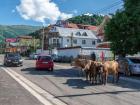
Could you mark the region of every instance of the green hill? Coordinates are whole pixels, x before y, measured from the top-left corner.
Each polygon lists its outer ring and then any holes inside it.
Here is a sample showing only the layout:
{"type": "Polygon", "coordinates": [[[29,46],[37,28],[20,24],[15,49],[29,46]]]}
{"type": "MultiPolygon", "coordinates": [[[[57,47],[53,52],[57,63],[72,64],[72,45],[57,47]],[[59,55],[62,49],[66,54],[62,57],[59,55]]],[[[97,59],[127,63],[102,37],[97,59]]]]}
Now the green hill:
{"type": "Polygon", "coordinates": [[[96,26],[101,24],[103,20],[104,16],[100,15],[92,14],[88,15],[85,14],[78,16],[68,19],[69,22],[77,24],[91,25],[95,25],[96,26]]]}
{"type": "Polygon", "coordinates": [[[18,36],[24,35],[28,35],[28,34],[40,29],[42,27],[37,26],[33,26],[23,25],[0,25],[0,40],[2,40],[6,38],[14,38],[18,36]]]}

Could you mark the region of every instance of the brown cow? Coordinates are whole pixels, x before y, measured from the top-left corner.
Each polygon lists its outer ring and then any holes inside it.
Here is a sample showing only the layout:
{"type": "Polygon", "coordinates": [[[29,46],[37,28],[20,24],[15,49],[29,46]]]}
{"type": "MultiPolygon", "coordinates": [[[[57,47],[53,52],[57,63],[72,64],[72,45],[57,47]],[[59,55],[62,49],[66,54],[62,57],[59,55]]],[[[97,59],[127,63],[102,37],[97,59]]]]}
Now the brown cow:
{"type": "Polygon", "coordinates": [[[118,63],[119,63],[120,71],[121,72],[125,73],[124,74],[124,75],[129,76],[130,75],[129,70],[129,66],[128,61],[124,60],[119,60],[118,63]]]}
{"type": "MultiPolygon", "coordinates": [[[[80,68],[80,69],[82,72],[86,69],[88,69],[88,66],[85,66],[88,64],[88,60],[84,59],[75,58],[74,61],[74,62],[73,66],[80,68]]],[[[79,73],[80,75],[80,72],[79,73]]]]}
{"type": "Polygon", "coordinates": [[[91,83],[96,83],[97,85],[98,81],[99,80],[101,84],[103,80],[102,73],[103,75],[102,63],[101,62],[93,61],[92,62],[90,68],[89,72],[90,70],[90,77],[91,83]],[[91,79],[92,79],[92,80],[91,81],[91,79]]]}
{"type": "Polygon", "coordinates": [[[90,79],[89,80],[91,81],[91,75],[94,70],[94,68],[92,67],[94,63],[95,62],[91,60],[87,60],[87,65],[86,63],[84,70],[86,75],[86,79],[87,81],[89,77],[90,79]]]}
{"type": "Polygon", "coordinates": [[[106,84],[107,83],[107,79],[109,74],[112,74],[113,76],[113,82],[114,84],[114,80],[115,78],[117,83],[119,79],[119,66],[118,62],[114,61],[105,61],[103,65],[103,78],[104,76],[103,83],[106,84]]]}

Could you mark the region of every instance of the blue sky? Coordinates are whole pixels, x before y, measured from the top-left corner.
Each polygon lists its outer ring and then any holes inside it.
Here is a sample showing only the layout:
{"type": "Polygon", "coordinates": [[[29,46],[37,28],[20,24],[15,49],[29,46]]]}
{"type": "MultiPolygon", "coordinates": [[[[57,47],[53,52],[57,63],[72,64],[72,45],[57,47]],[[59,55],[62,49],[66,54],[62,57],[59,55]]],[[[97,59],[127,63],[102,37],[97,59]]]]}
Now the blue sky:
{"type": "MultiPolygon", "coordinates": [[[[58,9],[59,7],[59,11],[57,13],[61,12],[61,14],[64,13],[67,15],[67,14],[71,14],[73,16],[79,15],[85,13],[93,13],[98,11],[96,10],[100,10],[102,9],[106,11],[101,11],[100,14],[114,13],[116,10],[117,9],[122,7],[120,3],[116,4],[113,3],[115,3],[120,1],[122,0],[52,0],[57,6],[58,9]],[[107,7],[110,6],[108,10],[102,8],[107,7]],[[109,5],[113,4],[115,5],[114,7],[113,7],[109,5]],[[110,8],[111,7],[113,8],[110,8]]],[[[42,23],[38,21],[34,21],[38,19],[31,19],[34,17],[26,17],[22,18],[23,14],[21,15],[17,9],[16,10],[16,6],[18,6],[22,3],[21,2],[20,0],[1,0],[0,7],[0,24],[13,25],[20,24],[29,25],[41,25],[42,23]],[[24,19],[27,18],[29,19],[24,19]]],[[[46,19],[45,20],[45,21],[47,24],[51,22],[46,19]]],[[[23,8],[22,10],[20,7],[20,12],[23,13],[23,8]]],[[[50,15],[49,19],[53,18],[50,15]]],[[[61,15],[61,17],[65,17],[63,16],[61,15]]],[[[57,18],[53,19],[55,20],[57,18]]],[[[51,14],[54,15],[56,14],[51,14]]],[[[56,17],[58,16],[54,16],[56,17]]],[[[47,16],[47,13],[46,14],[47,16]]]]}

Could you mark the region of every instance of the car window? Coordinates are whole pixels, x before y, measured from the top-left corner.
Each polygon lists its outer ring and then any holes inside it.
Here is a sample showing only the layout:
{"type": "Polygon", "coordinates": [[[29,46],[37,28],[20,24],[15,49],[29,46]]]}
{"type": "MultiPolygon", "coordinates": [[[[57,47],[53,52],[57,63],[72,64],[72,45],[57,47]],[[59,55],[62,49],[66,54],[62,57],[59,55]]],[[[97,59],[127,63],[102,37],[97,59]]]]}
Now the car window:
{"type": "Polygon", "coordinates": [[[7,57],[16,57],[20,58],[20,55],[16,53],[9,53],[8,55],[7,53],[7,57]]]}
{"type": "Polygon", "coordinates": [[[129,58],[131,59],[129,60],[133,63],[140,63],[140,59],[129,58]]]}
{"type": "Polygon", "coordinates": [[[49,61],[53,59],[49,56],[40,56],[39,55],[38,60],[44,60],[49,61]]]}

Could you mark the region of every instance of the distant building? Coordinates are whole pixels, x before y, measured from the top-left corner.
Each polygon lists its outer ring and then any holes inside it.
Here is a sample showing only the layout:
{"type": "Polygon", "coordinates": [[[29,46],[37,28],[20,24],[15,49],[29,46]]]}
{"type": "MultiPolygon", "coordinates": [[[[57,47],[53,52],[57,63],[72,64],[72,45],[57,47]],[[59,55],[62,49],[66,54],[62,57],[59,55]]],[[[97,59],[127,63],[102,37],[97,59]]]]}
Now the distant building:
{"type": "Polygon", "coordinates": [[[55,25],[56,26],[66,28],[71,28],[80,29],[84,29],[88,30],[97,31],[97,26],[89,25],[78,24],[70,23],[67,21],[62,20],[58,20],[55,25]]]}

